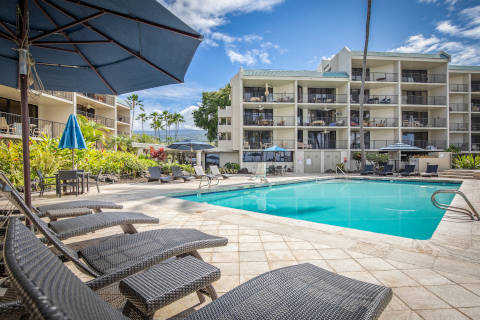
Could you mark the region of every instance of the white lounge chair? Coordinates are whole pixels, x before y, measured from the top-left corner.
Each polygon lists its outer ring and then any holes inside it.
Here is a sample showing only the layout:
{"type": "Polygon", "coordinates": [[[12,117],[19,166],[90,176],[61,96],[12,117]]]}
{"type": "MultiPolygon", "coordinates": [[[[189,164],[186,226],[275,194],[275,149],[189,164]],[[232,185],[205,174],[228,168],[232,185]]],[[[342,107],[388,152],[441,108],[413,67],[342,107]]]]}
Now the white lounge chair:
{"type": "Polygon", "coordinates": [[[212,181],[216,181],[218,182],[214,185],[218,185],[220,180],[219,180],[217,176],[205,173],[203,167],[199,165],[195,166],[194,167],[196,177],[200,179],[199,188],[206,186],[210,187],[212,185],[212,181]],[[203,180],[204,181],[208,182],[207,183],[202,185],[203,180]]]}
{"type": "Polygon", "coordinates": [[[268,181],[266,177],[266,164],[265,162],[261,162],[257,164],[257,167],[255,171],[255,175],[250,179],[252,180],[254,180],[259,179],[261,183],[262,182],[268,183],[268,181]]]}
{"type": "Polygon", "coordinates": [[[216,165],[211,165],[210,168],[212,175],[218,177],[222,177],[224,179],[228,179],[229,177],[228,175],[224,174],[221,173],[219,169],[216,165]]]}

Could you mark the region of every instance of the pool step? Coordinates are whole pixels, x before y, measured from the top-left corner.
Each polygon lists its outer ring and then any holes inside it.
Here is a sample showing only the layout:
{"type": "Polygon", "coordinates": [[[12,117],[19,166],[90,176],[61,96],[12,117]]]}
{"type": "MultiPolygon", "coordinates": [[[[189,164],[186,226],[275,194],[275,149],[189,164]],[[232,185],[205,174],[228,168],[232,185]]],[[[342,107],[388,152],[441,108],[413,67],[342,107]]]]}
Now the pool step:
{"type": "Polygon", "coordinates": [[[448,170],[440,171],[439,173],[439,177],[449,178],[466,179],[480,179],[480,171],[478,170],[455,169],[454,169],[450,169],[448,170]]]}

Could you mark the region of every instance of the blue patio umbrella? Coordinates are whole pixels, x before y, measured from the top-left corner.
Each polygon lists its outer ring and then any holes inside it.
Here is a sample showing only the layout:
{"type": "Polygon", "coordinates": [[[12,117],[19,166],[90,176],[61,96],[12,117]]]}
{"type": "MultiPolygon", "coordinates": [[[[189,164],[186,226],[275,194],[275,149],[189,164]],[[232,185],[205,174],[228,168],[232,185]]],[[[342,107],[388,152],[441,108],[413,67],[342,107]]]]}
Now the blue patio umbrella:
{"type": "Polygon", "coordinates": [[[71,114],[68,119],[67,123],[58,146],[59,149],[72,149],[72,169],[74,169],[74,149],[87,149],[86,144],[82,133],[76,117],[74,114],[71,114]]]}
{"type": "MultiPolygon", "coordinates": [[[[115,95],[175,83],[181,83],[195,52],[203,37],[155,0],[16,0],[2,0],[0,14],[0,84],[12,87],[19,87],[21,95],[22,134],[25,185],[30,185],[29,144],[28,89],[33,79],[37,89],[83,92],[115,95]]],[[[30,188],[25,188],[25,202],[30,206],[31,199],[30,188]]]]}
{"type": "Polygon", "coordinates": [[[265,151],[267,151],[282,152],[287,151],[287,150],[276,145],[273,146],[265,149],[265,151]]]}
{"type": "Polygon", "coordinates": [[[210,149],[214,148],[214,146],[204,142],[189,140],[185,140],[180,142],[175,142],[167,146],[168,148],[172,149],[188,151],[194,151],[210,149]]]}
{"type": "Polygon", "coordinates": [[[392,144],[385,147],[380,148],[379,150],[384,151],[424,151],[424,149],[404,143],[398,142],[399,143],[392,144]]]}

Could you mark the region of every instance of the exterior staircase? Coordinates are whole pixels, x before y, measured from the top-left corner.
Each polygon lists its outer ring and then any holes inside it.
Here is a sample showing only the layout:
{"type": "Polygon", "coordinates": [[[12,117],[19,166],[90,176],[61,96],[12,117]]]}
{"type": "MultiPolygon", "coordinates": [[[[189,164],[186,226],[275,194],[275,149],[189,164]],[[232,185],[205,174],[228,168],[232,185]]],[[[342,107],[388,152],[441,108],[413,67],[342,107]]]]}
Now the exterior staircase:
{"type": "Polygon", "coordinates": [[[447,178],[468,179],[480,179],[480,170],[476,170],[458,169],[447,169],[449,170],[444,170],[439,172],[439,177],[447,178]]]}

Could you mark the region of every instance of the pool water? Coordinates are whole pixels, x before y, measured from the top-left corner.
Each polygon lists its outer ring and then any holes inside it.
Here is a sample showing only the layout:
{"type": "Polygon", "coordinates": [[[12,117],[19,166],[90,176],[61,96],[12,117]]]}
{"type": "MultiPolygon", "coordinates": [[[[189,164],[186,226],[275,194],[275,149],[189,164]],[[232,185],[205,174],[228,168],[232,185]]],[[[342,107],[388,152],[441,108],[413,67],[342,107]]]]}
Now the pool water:
{"type": "MultiPolygon", "coordinates": [[[[433,192],[439,189],[458,189],[461,184],[406,181],[380,180],[347,180],[333,179],[314,182],[297,183],[257,188],[253,188],[230,191],[206,193],[198,195],[181,196],[180,199],[251,211],[296,219],[404,237],[424,240],[430,238],[443,217],[444,211],[433,206],[430,199],[433,192]]],[[[454,196],[450,194],[438,194],[437,199],[443,203],[450,203],[454,196]]]]}

